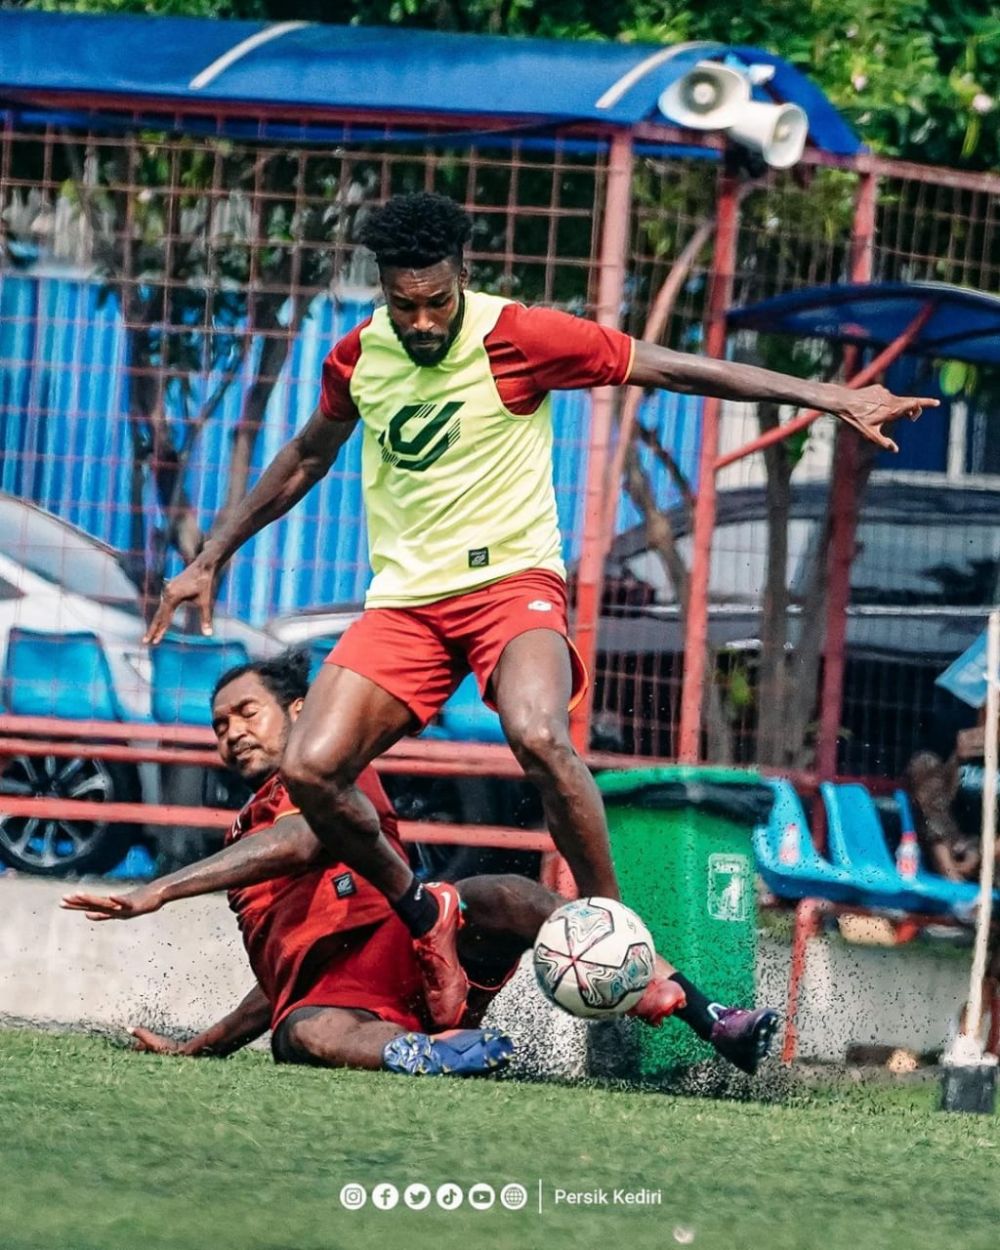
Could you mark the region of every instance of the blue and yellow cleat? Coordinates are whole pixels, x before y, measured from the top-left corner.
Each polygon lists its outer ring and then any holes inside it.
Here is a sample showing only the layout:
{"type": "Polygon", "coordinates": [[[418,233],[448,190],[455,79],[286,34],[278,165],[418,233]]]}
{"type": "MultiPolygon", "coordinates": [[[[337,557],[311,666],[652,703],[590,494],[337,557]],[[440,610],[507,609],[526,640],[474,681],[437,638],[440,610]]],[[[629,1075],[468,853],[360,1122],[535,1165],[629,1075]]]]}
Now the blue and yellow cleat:
{"type": "Polygon", "coordinates": [[[411,1032],[403,1034],[389,1041],[383,1049],[383,1067],[388,1071],[413,1075],[445,1075],[466,1076],[488,1074],[506,1066],[514,1050],[514,1043],[508,1035],[496,1029],[456,1029],[433,1035],[411,1032]]]}

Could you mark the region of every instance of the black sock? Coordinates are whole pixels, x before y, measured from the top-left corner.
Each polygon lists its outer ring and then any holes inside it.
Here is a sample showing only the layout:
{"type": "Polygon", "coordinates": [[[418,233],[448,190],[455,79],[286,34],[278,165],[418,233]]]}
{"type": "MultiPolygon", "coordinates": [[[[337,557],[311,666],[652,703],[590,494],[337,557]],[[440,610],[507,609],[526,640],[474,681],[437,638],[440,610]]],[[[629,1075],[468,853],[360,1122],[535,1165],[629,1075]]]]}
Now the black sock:
{"type": "Polygon", "coordinates": [[[717,1020],[716,1012],[720,1005],[712,1002],[681,973],[675,972],[670,978],[682,988],[686,997],[686,1006],[673,1013],[686,1023],[704,1040],[710,1040],[712,1029],[717,1020]]]}
{"type": "Polygon", "coordinates": [[[414,938],[421,938],[436,924],[439,912],[438,903],[432,894],[425,890],[424,885],[414,877],[404,894],[391,904],[414,938]]]}

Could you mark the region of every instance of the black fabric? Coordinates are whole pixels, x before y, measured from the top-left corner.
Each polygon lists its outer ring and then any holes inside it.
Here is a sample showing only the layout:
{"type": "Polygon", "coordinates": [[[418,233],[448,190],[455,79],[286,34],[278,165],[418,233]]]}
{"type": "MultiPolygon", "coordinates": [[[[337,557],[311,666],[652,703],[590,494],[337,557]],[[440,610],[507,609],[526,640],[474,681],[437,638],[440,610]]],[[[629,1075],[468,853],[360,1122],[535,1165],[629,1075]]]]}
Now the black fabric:
{"type": "Polygon", "coordinates": [[[717,1020],[710,1009],[712,1005],[709,999],[681,973],[675,972],[671,978],[684,990],[687,1001],[685,1006],[673,1013],[679,1018],[689,1025],[703,1040],[710,1040],[713,1026],[717,1020]]]}
{"type": "Polygon", "coordinates": [[[437,900],[425,889],[424,884],[413,878],[407,890],[392,906],[413,937],[420,938],[432,929],[437,920],[439,912],[437,900]]]}
{"type": "Polygon", "coordinates": [[[272,1055],[275,1063],[282,1064],[296,1064],[317,1066],[317,1060],[312,1056],[295,1045],[291,1037],[291,1028],[294,1022],[308,1019],[330,1008],[320,1006],[305,1006],[290,1012],[272,1033],[271,1040],[272,1055]]]}

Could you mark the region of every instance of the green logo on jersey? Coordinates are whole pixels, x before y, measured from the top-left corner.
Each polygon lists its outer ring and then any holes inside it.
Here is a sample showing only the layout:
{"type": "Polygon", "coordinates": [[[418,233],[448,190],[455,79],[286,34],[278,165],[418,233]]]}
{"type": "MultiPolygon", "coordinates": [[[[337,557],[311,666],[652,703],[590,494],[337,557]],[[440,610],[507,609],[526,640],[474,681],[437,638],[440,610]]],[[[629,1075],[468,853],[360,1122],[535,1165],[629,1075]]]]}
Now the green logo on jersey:
{"type": "Polygon", "coordinates": [[[396,467],[420,473],[433,465],[460,436],[460,422],[457,416],[463,402],[451,401],[436,410],[434,404],[413,404],[402,407],[391,419],[386,429],[378,437],[383,461],[396,467]],[[409,422],[415,431],[411,437],[404,437],[404,429],[409,422]]]}

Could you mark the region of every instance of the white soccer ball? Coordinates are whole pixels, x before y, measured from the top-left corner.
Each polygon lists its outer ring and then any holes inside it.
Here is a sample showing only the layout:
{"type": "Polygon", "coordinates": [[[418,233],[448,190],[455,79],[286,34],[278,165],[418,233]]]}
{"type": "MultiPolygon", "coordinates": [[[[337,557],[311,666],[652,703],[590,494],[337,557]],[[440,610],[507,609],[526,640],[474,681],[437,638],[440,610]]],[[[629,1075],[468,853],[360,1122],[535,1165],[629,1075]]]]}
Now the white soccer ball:
{"type": "Polygon", "coordinates": [[[541,926],[534,945],[534,970],[541,992],[551,1003],[575,1016],[594,1019],[621,1016],[638,1003],[653,975],[655,952],[651,934],[637,915],[618,901],[593,896],[569,902],[557,909],[541,926]]]}

